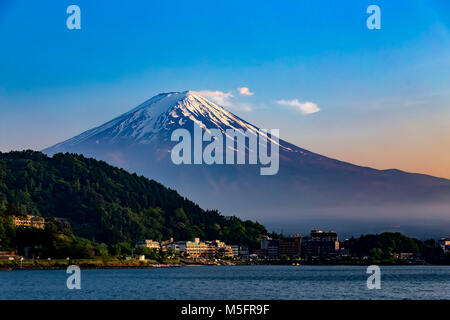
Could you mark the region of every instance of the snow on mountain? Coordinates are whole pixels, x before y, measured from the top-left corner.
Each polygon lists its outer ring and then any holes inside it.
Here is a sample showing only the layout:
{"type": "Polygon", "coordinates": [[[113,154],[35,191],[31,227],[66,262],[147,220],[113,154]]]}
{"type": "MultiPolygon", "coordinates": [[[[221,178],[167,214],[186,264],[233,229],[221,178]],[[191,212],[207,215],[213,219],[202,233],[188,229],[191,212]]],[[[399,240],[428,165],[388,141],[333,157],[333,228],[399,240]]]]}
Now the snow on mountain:
{"type": "MultiPolygon", "coordinates": [[[[170,135],[173,130],[180,128],[190,128],[194,123],[199,125],[206,130],[213,128],[220,129],[224,134],[227,129],[240,130],[256,134],[259,128],[245,121],[211,101],[192,91],[162,93],[148,100],[132,110],[104,124],[45,150],[45,152],[52,154],[93,140],[96,144],[113,142],[119,140],[127,139],[131,143],[150,144],[156,135],[170,141],[170,135]]],[[[292,149],[286,146],[280,146],[287,151],[292,149]]]]}

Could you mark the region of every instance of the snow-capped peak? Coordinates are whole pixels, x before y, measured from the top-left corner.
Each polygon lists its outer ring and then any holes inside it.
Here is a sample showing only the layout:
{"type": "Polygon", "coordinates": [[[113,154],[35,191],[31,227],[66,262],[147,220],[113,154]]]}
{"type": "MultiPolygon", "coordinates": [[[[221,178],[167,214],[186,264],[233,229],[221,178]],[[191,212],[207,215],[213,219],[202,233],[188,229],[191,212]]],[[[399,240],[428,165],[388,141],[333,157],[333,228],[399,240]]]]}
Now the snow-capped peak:
{"type": "Polygon", "coordinates": [[[153,135],[162,131],[170,132],[177,128],[184,127],[187,122],[200,123],[206,128],[217,128],[224,132],[228,128],[256,131],[256,127],[248,123],[211,101],[194,91],[186,91],[182,92],[172,92],[159,94],[146,101],[135,108],[112,120],[96,128],[90,130],[71,139],[54,146],[55,149],[64,146],[73,146],[85,141],[93,139],[100,141],[123,139],[123,138],[132,139],[136,142],[143,143],[147,143],[151,140],[153,135]]]}
{"type": "MultiPolygon", "coordinates": [[[[44,150],[46,153],[53,154],[74,147],[86,144],[91,145],[103,145],[111,143],[122,142],[126,144],[148,144],[158,141],[169,141],[171,134],[175,129],[182,128],[192,131],[194,123],[201,126],[206,130],[218,129],[225,134],[227,129],[239,130],[257,135],[259,128],[247,122],[220,106],[206,98],[196,91],[185,91],[181,92],[175,92],[161,93],[144,102],[133,109],[98,127],[85,132],[75,137],[44,150]]],[[[294,151],[290,145],[286,145],[280,139],[280,148],[290,151],[294,151]]]]}

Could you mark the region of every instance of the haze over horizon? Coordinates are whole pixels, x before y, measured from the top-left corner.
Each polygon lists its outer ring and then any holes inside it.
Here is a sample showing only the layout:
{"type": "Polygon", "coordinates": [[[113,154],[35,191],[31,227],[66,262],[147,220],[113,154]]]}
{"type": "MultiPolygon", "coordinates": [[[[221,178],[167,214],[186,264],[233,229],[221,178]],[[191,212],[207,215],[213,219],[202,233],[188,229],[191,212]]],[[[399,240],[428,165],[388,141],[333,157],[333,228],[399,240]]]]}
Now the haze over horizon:
{"type": "Polygon", "coordinates": [[[41,150],[108,121],[161,92],[192,90],[198,91],[239,116],[263,128],[279,128],[283,139],[305,149],[347,162],[379,169],[397,169],[450,179],[450,73],[450,16],[443,14],[450,11],[450,3],[443,1],[425,3],[421,1],[376,1],[382,11],[382,30],[368,30],[365,26],[367,7],[372,1],[356,1],[343,4],[324,0],[320,8],[313,3],[245,2],[232,1],[211,7],[204,0],[174,5],[141,2],[139,11],[124,4],[79,0],[82,13],[82,30],[71,31],[65,27],[67,1],[51,2],[4,1],[0,7],[0,37],[4,45],[0,51],[0,151],[28,149],[41,150]]]}

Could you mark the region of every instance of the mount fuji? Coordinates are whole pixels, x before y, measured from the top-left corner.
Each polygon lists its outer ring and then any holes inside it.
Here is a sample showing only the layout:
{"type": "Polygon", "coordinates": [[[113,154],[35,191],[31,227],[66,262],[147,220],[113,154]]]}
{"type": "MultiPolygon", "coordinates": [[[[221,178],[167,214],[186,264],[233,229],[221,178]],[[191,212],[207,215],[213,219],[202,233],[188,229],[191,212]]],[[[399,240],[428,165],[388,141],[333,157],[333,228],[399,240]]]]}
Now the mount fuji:
{"type": "MultiPolygon", "coordinates": [[[[428,227],[434,230],[450,227],[450,180],[419,174],[408,173],[398,170],[377,170],[336,160],[311,152],[279,139],[279,149],[280,161],[278,174],[271,176],[260,176],[260,166],[250,165],[206,165],[175,165],[171,160],[171,150],[177,142],[170,141],[172,132],[177,129],[185,129],[192,133],[196,124],[201,124],[204,129],[218,129],[224,133],[228,129],[237,129],[256,134],[259,128],[240,118],[194,91],[161,93],[126,113],[98,127],[85,132],[73,138],[43,150],[48,155],[64,152],[83,154],[156,180],[177,191],[206,208],[218,209],[225,214],[258,220],[274,228],[283,228],[284,232],[304,231],[315,226],[367,232],[389,227],[395,228],[399,225],[409,227],[428,227]]],[[[246,155],[256,150],[246,150],[246,155]]]]}

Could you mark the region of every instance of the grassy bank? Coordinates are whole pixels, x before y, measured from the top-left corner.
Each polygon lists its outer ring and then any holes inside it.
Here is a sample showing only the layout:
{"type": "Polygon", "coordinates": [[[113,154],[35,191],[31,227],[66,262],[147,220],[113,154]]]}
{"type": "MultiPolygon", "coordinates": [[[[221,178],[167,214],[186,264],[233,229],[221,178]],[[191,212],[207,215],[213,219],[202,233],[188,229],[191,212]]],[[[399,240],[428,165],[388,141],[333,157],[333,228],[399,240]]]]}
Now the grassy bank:
{"type": "Polygon", "coordinates": [[[46,260],[34,260],[33,259],[20,261],[16,260],[11,261],[7,260],[0,260],[0,270],[9,270],[32,269],[39,270],[50,269],[48,270],[57,269],[65,269],[70,265],[76,265],[81,268],[88,269],[120,268],[149,268],[165,266],[175,266],[179,265],[179,260],[169,261],[164,261],[164,263],[160,263],[154,260],[148,260],[144,261],[134,260],[104,259],[80,259],[68,260],[64,259],[46,260]]]}

